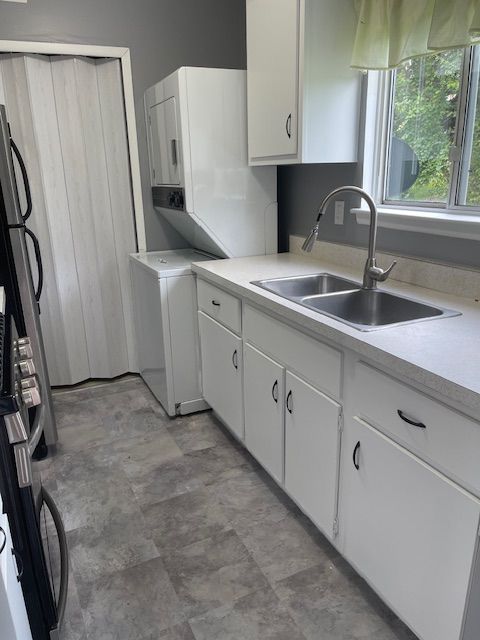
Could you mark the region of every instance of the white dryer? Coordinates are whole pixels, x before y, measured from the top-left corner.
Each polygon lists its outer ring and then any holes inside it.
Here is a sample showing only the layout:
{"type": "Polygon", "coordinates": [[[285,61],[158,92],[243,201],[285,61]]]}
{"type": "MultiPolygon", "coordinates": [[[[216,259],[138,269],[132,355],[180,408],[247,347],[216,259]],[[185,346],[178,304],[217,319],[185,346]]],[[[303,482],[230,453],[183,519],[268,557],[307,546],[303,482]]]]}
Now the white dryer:
{"type": "Polygon", "coordinates": [[[209,408],[202,396],[200,373],[200,359],[197,316],[196,278],[191,269],[191,263],[213,259],[208,254],[190,249],[130,254],[130,259],[135,325],[139,370],[142,377],[169,416],[181,415],[209,408]]]}
{"type": "Polygon", "coordinates": [[[144,92],[153,205],[188,241],[191,246],[220,257],[238,257],[252,255],[272,254],[277,252],[277,166],[248,166],[246,72],[241,70],[182,67],[144,92]]]}

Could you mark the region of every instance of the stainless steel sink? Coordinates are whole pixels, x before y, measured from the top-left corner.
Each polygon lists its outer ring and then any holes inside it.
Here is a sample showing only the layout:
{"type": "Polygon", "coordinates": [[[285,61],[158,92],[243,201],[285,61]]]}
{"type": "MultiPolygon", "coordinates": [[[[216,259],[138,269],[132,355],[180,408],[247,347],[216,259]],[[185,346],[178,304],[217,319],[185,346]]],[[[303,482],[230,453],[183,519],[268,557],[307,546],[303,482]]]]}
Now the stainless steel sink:
{"type": "Polygon", "coordinates": [[[324,295],[336,292],[356,290],[360,287],[360,284],[328,273],[320,273],[301,276],[288,277],[256,281],[252,283],[266,290],[286,298],[296,301],[307,296],[324,295]]]}
{"type": "Polygon", "coordinates": [[[255,281],[251,283],[273,293],[338,320],[361,331],[368,331],[426,320],[443,318],[461,315],[459,312],[434,306],[415,300],[376,289],[363,289],[360,284],[328,273],[320,273],[308,275],[255,281]]]}
{"type": "Polygon", "coordinates": [[[423,320],[460,315],[458,312],[433,306],[411,299],[395,295],[379,290],[360,289],[360,290],[328,296],[306,296],[300,302],[307,307],[339,320],[362,331],[366,331],[389,326],[415,322],[423,320]]]}

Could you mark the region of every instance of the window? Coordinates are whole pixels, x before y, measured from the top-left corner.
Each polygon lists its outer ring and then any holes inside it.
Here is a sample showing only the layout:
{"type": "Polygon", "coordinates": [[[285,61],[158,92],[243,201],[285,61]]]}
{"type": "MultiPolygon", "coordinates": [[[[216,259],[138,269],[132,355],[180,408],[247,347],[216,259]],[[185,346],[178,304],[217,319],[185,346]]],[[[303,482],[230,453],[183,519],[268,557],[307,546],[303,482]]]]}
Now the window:
{"type": "Polygon", "coordinates": [[[378,184],[372,185],[380,205],[393,208],[425,209],[461,213],[476,213],[480,207],[480,97],[479,86],[480,46],[466,49],[456,49],[407,61],[394,72],[384,72],[380,85],[384,100],[383,119],[377,126],[381,139],[377,162],[378,184]]]}

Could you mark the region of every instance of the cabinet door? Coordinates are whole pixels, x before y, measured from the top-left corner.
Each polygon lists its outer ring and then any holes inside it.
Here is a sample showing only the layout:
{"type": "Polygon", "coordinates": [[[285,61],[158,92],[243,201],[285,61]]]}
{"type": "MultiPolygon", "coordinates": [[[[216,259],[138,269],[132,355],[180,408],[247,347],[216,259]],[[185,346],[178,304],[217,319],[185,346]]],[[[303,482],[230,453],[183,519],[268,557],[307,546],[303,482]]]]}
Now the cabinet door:
{"type": "Polygon", "coordinates": [[[424,640],[458,640],[461,636],[462,621],[473,558],[477,542],[479,515],[479,501],[370,426],[355,418],[345,427],[345,444],[342,468],[341,516],[340,525],[345,543],[345,555],[358,569],[407,624],[424,640]]]}
{"type": "Polygon", "coordinates": [[[164,101],[151,107],[149,114],[152,163],[153,163],[153,173],[152,177],[154,185],[179,185],[178,155],[178,137],[176,115],[176,102],[174,96],[164,101]]]}
{"type": "Polygon", "coordinates": [[[336,513],[340,438],[339,423],[340,406],[335,402],[294,375],[287,371],[286,377],[285,448],[285,487],[290,494],[326,535],[331,536],[336,513]]]}
{"type": "Polygon", "coordinates": [[[245,387],[245,442],[248,449],[279,483],[283,483],[284,417],[284,368],[251,346],[247,344],[244,351],[245,387]]]}
{"type": "Polygon", "coordinates": [[[247,68],[248,134],[249,156],[251,160],[271,157],[294,156],[297,152],[298,59],[300,0],[247,0],[247,68]]]}
{"type": "Polygon", "coordinates": [[[208,316],[198,311],[202,367],[202,381],[204,398],[226,424],[242,440],[244,436],[242,377],[242,340],[230,331],[208,316]]]}

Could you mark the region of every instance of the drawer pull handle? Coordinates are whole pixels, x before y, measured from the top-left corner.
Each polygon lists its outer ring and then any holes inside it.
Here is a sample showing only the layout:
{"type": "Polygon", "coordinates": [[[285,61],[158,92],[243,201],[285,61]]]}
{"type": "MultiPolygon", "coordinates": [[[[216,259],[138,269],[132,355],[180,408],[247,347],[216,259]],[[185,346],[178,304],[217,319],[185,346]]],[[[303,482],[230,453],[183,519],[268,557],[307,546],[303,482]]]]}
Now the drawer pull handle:
{"type": "Polygon", "coordinates": [[[287,395],[286,402],[286,407],[289,413],[292,414],[293,412],[292,400],[293,396],[292,391],[290,390],[287,395]]]}
{"type": "Polygon", "coordinates": [[[232,355],[232,363],[235,369],[238,370],[238,355],[237,350],[235,350],[232,355]]]}
{"type": "Polygon", "coordinates": [[[359,470],[358,455],[359,449],[360,451],[360,442],[359,440],[355,446],[353,453],[353,463],[356,469],[359,470]]]}
{"type": "Polygon", "coordinates": [[[276,380],[273,385],[272,388],[272,396],[275,403],[278,403],[278,380],[276,380]]]}
{"type": "Polygon", "coordinates": [[[221,303],[216,300],[213,300],[211,301],[212,305],[219,307],[221,306],[221,303]]]}
{"type": "Polygon", "coordinates": [[[411,425],[419,428],[426,429],[426,425],[422,422],[418,422],[407,417],[401,410],[397,410],[397,412],[400,418],[407,423],[411,425]]]}

